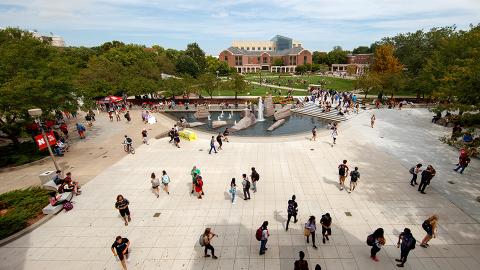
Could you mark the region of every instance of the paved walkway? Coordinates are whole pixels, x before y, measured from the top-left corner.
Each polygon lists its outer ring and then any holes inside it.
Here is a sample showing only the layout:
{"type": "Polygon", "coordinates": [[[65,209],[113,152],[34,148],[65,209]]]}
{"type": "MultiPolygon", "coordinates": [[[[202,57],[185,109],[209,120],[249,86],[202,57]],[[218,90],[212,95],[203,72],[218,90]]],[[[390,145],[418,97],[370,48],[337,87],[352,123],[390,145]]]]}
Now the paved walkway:
{"type": "MultiPolygon", "coordinates": [[[[140,111],[135,110],[131,111],[132,120],[129,124],[123,116],[121,121],[109,122],[108,114],[101,112],[97,117],[93,127],[87,127],[86,140],[80,140],[74,126],[75,122],[71,124],[69,133],[72,142],[69,151],[62,157],[57,157],[57,161],[60,167],[65,171],[71,171],[75,180],[83,184],[92,179],[106,168],[110,166],[122,158],[126,155],[121,144],[126,133],[133,139],[136,146],[141,145],[141,130],[146,127],[151,138],[162,132],[167,131],[170,127],[169,121],[164,118],[159,118],[157,123],[152,125],[148,124],[144,124],[141,120],[140,111]]],[[[40,184],[39,174],[48,170],[55,170],[54,165],[49,158],[44,163],[13,171],[5,172],[0,173],[0,194],[16,189],[24,188],[40,184]]],[[[84,114],[80,114],[77,119],[83,124],[84,114]]]]}
{"type": "Polygon", "coordinates": [[[82,195],[74,198],[74,209],[67,213],[61,213],[32,232],[0,249],[0,269],[121,269],[109,250],[116,234],[128,237],[131,242],[131,258],[128,269],[240,269],[291,270],[300,250],[304,250],[311,268],[318,263],[325,269],[396,269],[394,259],[399,256],[399,250],[394,246],[399,233],[405,227],[411,228],[417,240],[421,240],[424,235],[420,225],[427,216],[437,213],[440,217],[438,237],[432,240],[429,249],[418,247],[411,252],[405,269],[480,269],[480,225],[468,206],[469,197],[479,192],[478,185],[479,161],[474,160],[463,176],[452,174],[446,164],[455,162],[457,153],[434,138],[448,131],[427,122],[430,115],[426,110],[375,111],[378,125],[373,130],[369,126],[369,112],[361,114],[355,120],[340,124],[338,144],[332,147],[328,131],[320,131],[317,143],[307,140],[308,134],[272,139],[232,138],[218,154],[208,155],[208,135],[200,133],[198,142],[182,142],[180,149],[175,148],[165,139],[152,141],[151,145],[138,147],[136,154],[127,156],[103,171],[84,187],[82,195]],[[333,235],[326,245],[317,240],[318,251],[306,244],[303,235],[303,224],[310,215],[320,216],[329,211],[333,218],[333,235]],[[250,201],[238,200],[237,205],[231,205],[226,190],[231,178],[236,177],[239,184],[242,173],[248,173],[250,166],[255,166],[261,176],[258,189],[250,201]],[[408,166],[419,161],[435,165],[438,173],[426,195],[422,195],[409,185],[408,166]],[[358,188],[350,194],[337,188],[337,164],[346,158],[350,165],[360,167],[361,177],[358,188]],[[369,259],[369,249],[365,243],[366,236],[379,226],[385,229],[387,244],[379,254],[380,262],[374,262],[369,259]],[[160,173],[164,168],[172,178],[170,195],[163,194],[157,199],[150,190],[149,176],[151,172],[160,173]],[[203,259],[203,249],[197,244],[199,236],[205,227],[210,227],[220,236],[212,241],[220,260],[203,259]],[[190,170],[193,165],[199,166],[205,181],[205,198],[200,200],[190,194],[190,170]],[[126,228],[113,206],[116,194],[124,194],[131,202],[132,221],[126,228]],[[255,231],[265,219],[269,221],[270,236],[266,256],[258,256],[259,242],[254,239],[255,231]],[[299,208],[299,222],[285,231],[287,201],[294,193],[297,197],[299,208]],[[456,185],[443,184],[448,180],[455,180],[456,185]]]}

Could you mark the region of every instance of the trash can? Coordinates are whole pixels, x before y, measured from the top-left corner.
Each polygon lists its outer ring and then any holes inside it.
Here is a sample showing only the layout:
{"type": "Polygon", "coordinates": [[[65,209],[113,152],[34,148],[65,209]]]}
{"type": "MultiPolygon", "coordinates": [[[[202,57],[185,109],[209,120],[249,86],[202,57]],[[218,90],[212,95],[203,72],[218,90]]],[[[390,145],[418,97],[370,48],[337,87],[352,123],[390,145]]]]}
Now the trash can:
{"type": "Polygon", "coordinates": [[[43,172],[43,173],[39,175],[39,177],[41,184],[42,185],[53,179],[54,175],[55,175],[55,171],[47,171],[43,172]]]}

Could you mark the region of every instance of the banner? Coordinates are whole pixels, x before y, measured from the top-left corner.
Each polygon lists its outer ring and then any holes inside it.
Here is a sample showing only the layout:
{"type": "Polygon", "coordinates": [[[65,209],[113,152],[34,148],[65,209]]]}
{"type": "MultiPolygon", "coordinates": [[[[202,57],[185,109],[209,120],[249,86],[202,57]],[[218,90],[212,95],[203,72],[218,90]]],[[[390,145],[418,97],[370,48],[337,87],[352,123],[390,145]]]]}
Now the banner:
{"type": "MultiPolygon", "coordinates": [[[[46,142],[42,135],[41,134],[34,137],[36,143],[39,148],[39,150],[43,150],[48,147],[47,146],[46,142]]],[[[53,133],[53,131],[46,133],[46,136],[48,141],[51,146],[56,144],[57,143],[55,137],[53,133]]]]}

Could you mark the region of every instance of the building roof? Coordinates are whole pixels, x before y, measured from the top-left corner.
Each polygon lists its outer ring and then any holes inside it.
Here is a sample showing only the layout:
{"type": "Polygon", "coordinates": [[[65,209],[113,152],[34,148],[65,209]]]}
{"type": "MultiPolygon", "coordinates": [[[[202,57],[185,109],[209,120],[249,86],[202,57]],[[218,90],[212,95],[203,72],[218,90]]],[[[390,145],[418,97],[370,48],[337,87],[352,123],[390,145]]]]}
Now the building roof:
{"type": "Polygon", "coordinates": [[[266,51],[262,50],[258,51],[248,51],[244,49],[240,49],[233,47],[229,47],[227,50],[231,52],[232,54],[237,55],[257,56],[261,56],[263,53],[267,53],[271,56],[279,56],[292,55],[296,55],[298,54],[305,49],[301,47],[295,47],[288,49],[282,50],[266,51]]]}

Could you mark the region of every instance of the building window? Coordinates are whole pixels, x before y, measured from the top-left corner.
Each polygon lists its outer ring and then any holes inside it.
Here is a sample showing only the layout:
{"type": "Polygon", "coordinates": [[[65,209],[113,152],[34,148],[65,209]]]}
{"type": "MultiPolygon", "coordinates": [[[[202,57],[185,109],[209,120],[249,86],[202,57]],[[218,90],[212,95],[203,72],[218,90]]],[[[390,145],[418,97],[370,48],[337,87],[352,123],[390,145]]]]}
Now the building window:
{"type": "Polygon", "coordinates": [[[270,47],[267,49],[270,51],[273,49],[270,47]]]}
{"type": "Polygon", "coordinates": [[[266,47],[263,47],[264,52],[266,49],[266,47]]]}
{"type": "Polygon", "coordinates": [[[307,64],[307,57],[308,56],[304,55],[304,65],[307,64]]]}
{"type": "Polygon", "coordinates": [[[263,63],[266,64],[268,63],[268,58],[267,57],[263,57],[263,63]]]}
{"type": "Polygon", "coordinates": [[[261,49],[261,47],[258,47],[258,51],[262,50],[261,49]]]}
{"type": "Polygon", "coordinates": [[[260,57],[257,57],[257,63],[260,63],[260,57]]]}
{"type": "Polygon", "coordinates": [[[253,52],[255,49],[255,47],[252,47],[253,52]]]}
{"type": "Polygon", "coordinates": [[[236,66],[240,66],[243,65],[243,61],[242,56],[235,56],[235,64],[236,66]]]}
{"type": "Polygon", "coordinates": [[[246,50],[250,50],[250,47],[247,47],[246,50]]]}
{"type": "Polygon", "coordinates": [[[224,60],[228,62],[228,56],[226,54],[224,57],[224,60]]]}

